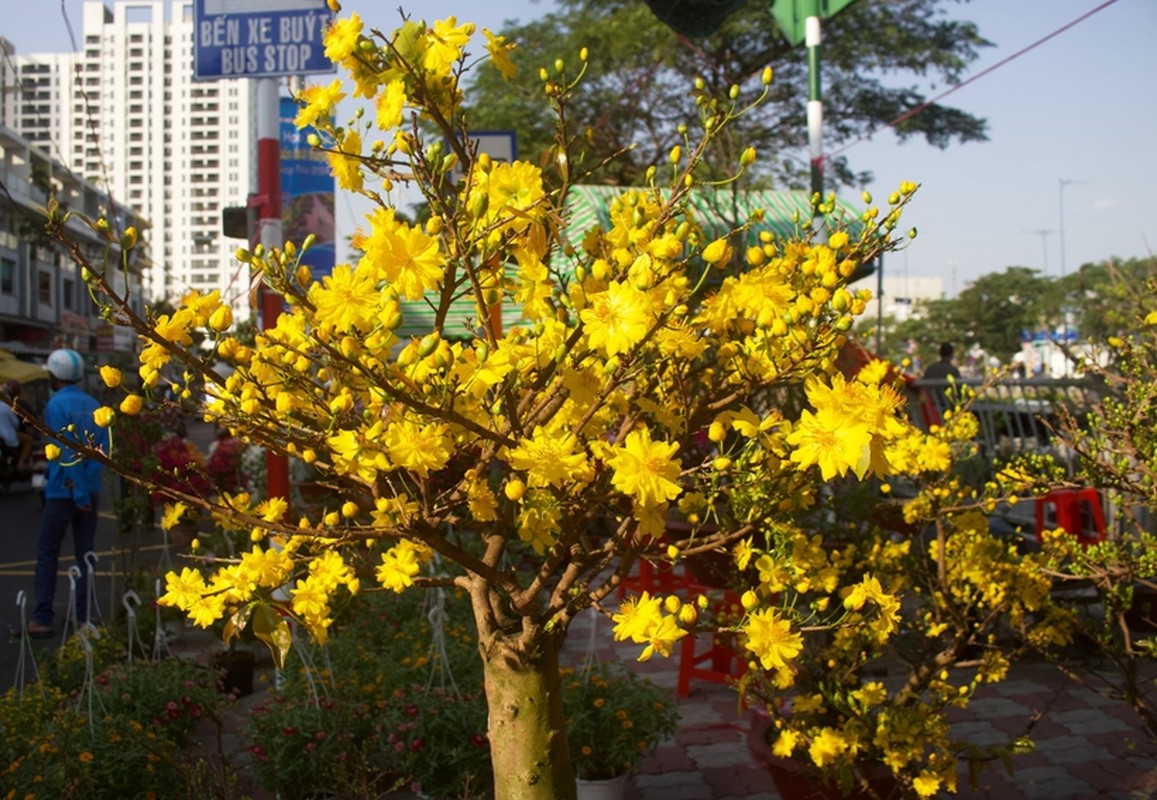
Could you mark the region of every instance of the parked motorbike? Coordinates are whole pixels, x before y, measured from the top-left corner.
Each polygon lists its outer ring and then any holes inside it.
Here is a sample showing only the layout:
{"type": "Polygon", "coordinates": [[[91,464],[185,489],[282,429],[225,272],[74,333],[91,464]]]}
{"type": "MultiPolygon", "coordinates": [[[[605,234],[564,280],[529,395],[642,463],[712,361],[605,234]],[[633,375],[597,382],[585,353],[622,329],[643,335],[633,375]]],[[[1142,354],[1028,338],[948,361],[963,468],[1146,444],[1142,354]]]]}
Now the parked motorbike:
{"type": "Polygon", "coordinates": [[[43,444],[37,440],[33,445],[30,457],[30,466],[26,469],[18,469],[18,452],[0,444],[0,489],[7,491],[15,484],[26,483],[30,484],[32,489],[43,491],[45,482],[47,463],[43,444]]]}

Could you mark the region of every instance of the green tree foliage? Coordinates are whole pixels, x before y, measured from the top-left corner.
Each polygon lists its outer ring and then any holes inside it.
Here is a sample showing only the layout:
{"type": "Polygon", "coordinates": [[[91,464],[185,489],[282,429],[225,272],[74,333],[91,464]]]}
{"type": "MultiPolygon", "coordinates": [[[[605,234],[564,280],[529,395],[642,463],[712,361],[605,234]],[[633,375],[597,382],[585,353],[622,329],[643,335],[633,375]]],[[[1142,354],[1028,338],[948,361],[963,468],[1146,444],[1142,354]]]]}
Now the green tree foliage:
{"type": "Polygon", "coordinates": [[[1150,297],[1145,292],[1146,281],[1157,277],[1157,262],[1152,259],[1132,259],[1122,262],[1114,258],[1102,262],[1082,265],[1079,270],[1061,280],[1064,303],[1082,338],[1092,338],[1102,341],[1111,335],[1119,335],[1134,328],[1137,319],[1144,317],[1150,297]]]}
{"type": "MultiPolygon", "coordinates": [[[[559,58],[571,73],[577,68],[580,48],[589,47],[590,57],[582,86],[572,96],[569,119],[585,121],[583,128],[570,127],[565,135],[584,137],[591,145],[587,163],[561,165],[572,178],[594,171],[580,180],[622,185],[639,184],[647,166],[664,162],[671,148],[685,143],[678,124],[691,116],[700,97],[726,95],[732,85],[751,88],[768,65],[776,72],[770,100],[722,137],[715,155],[701,170],[718,178],[749,144],[765,156],[744,178],[751,185],[803,188],[808,184],[806,105],[808,94],[806,49],[788,45],[763,0],[753,0],[728,17],[714,34],[694,40],[679,36],[656,18],[644,3],[621,0],[560,0],[558,11],[503,32],[520,45],[513,55],[519,74],[507,83],[492,71],[476,71],[470,94],[469,123],[473,129],[512,129],[517,131],[520,158],[559,169],[557,133],[552,116],[542,102],[541,67],[552,72],[559,58]],[[701,78],[700,90],[688,93],[688,83],[701,78]],[[604,163],[614,154],[623,154],[611,164],[604,163]]],[[[924,92],[898,77],[925,79],[938,86],[957,82],[987,43],[973,23],[947,19],[941,0],[860,0],[824,24],[825,141],[834,148],[872,133],[927,101],[924,92]]],[[[919,135],[936,147],[985,139],[985,121],[958,109],[933,103],[894,128],[902,140],[919,135]]],[[[836,156],[827,165],[828,182],[854,186],[869,180],[868,172],[854,172],[845,156],[836,156]]]]}

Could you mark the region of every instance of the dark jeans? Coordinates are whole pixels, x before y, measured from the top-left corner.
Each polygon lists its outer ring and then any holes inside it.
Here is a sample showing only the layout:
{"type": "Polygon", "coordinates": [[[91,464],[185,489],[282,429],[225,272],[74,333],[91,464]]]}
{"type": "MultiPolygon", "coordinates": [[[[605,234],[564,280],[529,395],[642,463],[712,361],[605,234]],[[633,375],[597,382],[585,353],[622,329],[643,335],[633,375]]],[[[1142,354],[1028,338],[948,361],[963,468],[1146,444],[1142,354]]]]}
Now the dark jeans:
{"type": "Polygon", "coordinates": [[[53,621],[53,603],[55,594],[60,553],[64,539],[71,526],[73,536],[75,560],[80,572],[80,577],[76,584],[76,609],[78,622],[83,623],[87,621],[87,566],[84,561],[84,554],[94,549],[98,514],[99,497],[93,496],[90,508],[83,510],[71,499],[46,499],[44,508],[38,542],[37,560],[34,583],[36,605],[32,616],[34,621],[45,626],[51,626],[53,621]]]}

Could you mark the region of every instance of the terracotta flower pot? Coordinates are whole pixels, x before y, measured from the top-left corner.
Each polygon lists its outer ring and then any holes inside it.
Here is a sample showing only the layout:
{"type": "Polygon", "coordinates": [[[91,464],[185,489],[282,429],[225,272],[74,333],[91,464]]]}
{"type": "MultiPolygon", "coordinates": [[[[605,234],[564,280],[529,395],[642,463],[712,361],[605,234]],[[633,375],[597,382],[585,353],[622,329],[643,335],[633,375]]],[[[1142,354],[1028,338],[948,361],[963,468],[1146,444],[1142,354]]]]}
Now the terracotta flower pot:
{"type": "Polygon", "coordinates": [[[770,716],[764,709],[754,708],[748,735],[749,750],[755,759],[766,766],[780,795],[791,800],[878,800],[898,796],[896,790],[898,781],[892,773],[881,765],[868,769],[868,779],[871,789],[853,787],[844,792],[836,780],[824,776],[819,768],[810,762],[805,755],[795,758],[786,758],[773,755],[767,737],[772,725],[770,716]]]}

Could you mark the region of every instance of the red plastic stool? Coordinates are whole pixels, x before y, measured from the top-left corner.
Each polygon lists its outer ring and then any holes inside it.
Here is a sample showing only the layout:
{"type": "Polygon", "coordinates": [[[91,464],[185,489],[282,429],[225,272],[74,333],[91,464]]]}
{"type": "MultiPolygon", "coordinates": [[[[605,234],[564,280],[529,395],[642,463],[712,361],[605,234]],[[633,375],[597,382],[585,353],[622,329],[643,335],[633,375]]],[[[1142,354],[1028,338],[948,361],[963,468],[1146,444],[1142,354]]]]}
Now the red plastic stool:
{"type": "Polygon", "coordinates": [[[677,571],[671,562],[656,562],[641,558],[637,562],[637,571],[624,578],[617,588],[618,598],[623,599],[628,592],[638,595],[645,591],[653,596],[657,594],[672,594],[683,591],[695,591],[699,586],[682,570],[677,571]]]}
{"type": "Polygon", "coordinates": [[[1036,499],[1035,512],[1037,541],[1040,541],[1042,531],[1048,528],[1063,528],[1066,532],[1076,535],[1081,544],[1092,544],[1102,541],[1105,537],[1105,521],[1099,494],[1097,490],[1090,488],[1055,490],[1044,496],[1036,499]],[[1053,524],[1046,524],[1046,516],[1051,513],[1053,524]]]}
{"type": "MultiPolygon", "coordinates": [[[[709,647],[699,650],[697,634],[690,633],[681,640],[679,671],[676,692],[679,697],[689,697],[691,680],[696,679],[723,684],[743,676],[747,669],[747,661],[742,652],[736,652],[736,634],[711,635],[709,647]]],[[[716,603],[716,608],[741,607],[739,595],[730,591],[725,591],[722,600],[716,603]]],[[[689,597],[687,602],[694,602],[694,597],[689,597]]]]}

